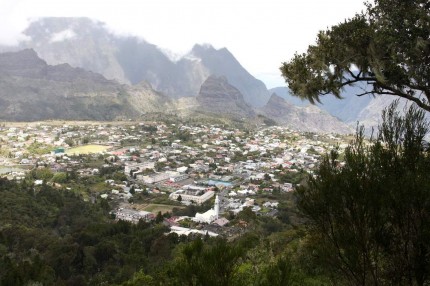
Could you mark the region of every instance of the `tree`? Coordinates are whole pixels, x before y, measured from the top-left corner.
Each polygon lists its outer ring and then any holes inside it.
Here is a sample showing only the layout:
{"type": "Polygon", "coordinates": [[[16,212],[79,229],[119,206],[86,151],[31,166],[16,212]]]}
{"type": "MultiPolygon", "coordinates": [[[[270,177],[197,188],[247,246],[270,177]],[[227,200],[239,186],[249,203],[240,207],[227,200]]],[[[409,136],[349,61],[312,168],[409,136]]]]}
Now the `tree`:
{"type": "Polygon", "coordinates": [[[123,286],[131,286],[146,285],[150,286],[151,285],[157,285],[154,280],[150,275],[146,275],[143,270],[141,270],[133,274],[133,278],[121,284],[123,286]]]}
{"type": "Polygon", "coordinates": [[[355,141],[346,149],[344,166],[340,166],[337,153],[333,152],[324,158],[314,176],[309,177],[307,184],[298,188],[297,194],[299,209],[309,218],[309,242],[320,266],[326,267],[328,272],[338,281],[343,278],[345,283],[355,285],[422,285],[430,283],[430,181],[427,176],[430,165],[429,151],[424,145],[424,138],[428,132],[429,125],[424,119],[424,111],[412,106],[403,117],[397,110],[398,100],[384,110],[378,136],[366,144],[363,135],[363,128],[359,128],[355,141]]]}
{"type": "Polygon", "coordinates": [[[252,207],[244,207],[243,210],[242,210],[237,214],[237,218],[243,220],[247,222],[255,221],[257,217],[255,213],[252,211],[252,207]]]}
{"type": "Polygon", "coordinates": [[[66,138],[64,141],[64,143],[68,144],[71,148],[74,144],[74,140],[70,138],[66,138]]]}
{"type": "Polygon", "coordinates": [[[40,179],[46,182],[47,181],[51,179],[54,175],[51,170],[52,169],[46,168],[36,168],[38,169],[33,169],[30,173],[31,177],[35,179],[40,179]]]}
{"type": "Polygon", "coordinates": [[[330,94],[340,98],[342,89],[346,86],[363,83],[363,92],[357,96],[368,94],[397,96],[414,102],[422,109],[430,112],[430,3],[426,0],[375,0],[373,5],[368,3],[366,11],[327,30],[319,32],[316,45],[311,45],[305,54],[297,54],[288,62],[283,63],[281,70],[283,76],[294,95],[307,99],[312,103],[319,102],[321,95],[330,94]]]}
{"type": "Polygon", "coordinates": [[[222,286],[233,285],[234,276],[240,264],[240,260],[244,255],[245,249],[239,245],[230,243],[223,239],[210,239],[205,242],[199,237],[192,242],[183,246],[179,254],[171,265],[171,272],[168,277],[174,281],[173,285],[213,285],[222,286]]]}
{"type": "Polygon", "coordinates": [[[161,211],[159,211],[156,216],[155,222],[158,223],[160,223],[164,221],[164,218],[162,214],[161,215],[161,211]]]}
{"type": "Polygon", "coordinates": [[[57,172],[59,173],[55,173],[52,178],[52,181],[56,183],[63,183],[67,182],[67,174],[64,172],[57,172]]]}
{"type": "Polygon", "coordinates": [[[264,271],[262,277],[260,282],[259,280],[259,285],[264,286],[266,285],[271,286],[279,285],[280,286],[301,285],[294,280],[298,280],[293,276],[295,276],[292,267],[292,263],[285,258],[281,257],[274,263],[268,265],[264,271]]]}
{"type": "Polygon", "coordinates": [[[130,193],[130,194],[134,195],[136,193],[135,188],[136,187],[132,186],[129,191],[130,193]]]}

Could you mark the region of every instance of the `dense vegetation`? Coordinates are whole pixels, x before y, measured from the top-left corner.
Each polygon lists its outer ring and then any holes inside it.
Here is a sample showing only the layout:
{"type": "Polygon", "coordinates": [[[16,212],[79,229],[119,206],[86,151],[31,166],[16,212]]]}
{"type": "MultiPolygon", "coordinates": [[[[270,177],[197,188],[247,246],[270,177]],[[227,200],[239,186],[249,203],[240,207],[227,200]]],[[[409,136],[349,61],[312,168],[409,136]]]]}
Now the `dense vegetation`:
{"type": "Polygon", "coordinates": [[[430,162],[428,144],[423,140],[428,134],[428,123],[424,120],[426,111],[430,111],[429,67],[430,53],[430,3],[424,0],[401,1],[397,0],[376,0],[366,4],[367,10],[319,34],[316,45],[311,45],[305,54],[297,54],[280,69],[294,95],[316,102],[323,95],[332,94],[339,98],[344,87],[362,83],[362,93],[357,95],[388,95],[409,100],[415,105],[402,114],[397,111],[397,102],[383,112],[383,122],[379,127],[379,134],[366,145],[362,129],[358,130],[356,139],[345,152],[342,164],[338,154],[334,152],[324,158],[317,172],[297,191],[299,208],[308,219],[308,245],[317,263],[335,284],[348,285],[430,285],[430,187],[428,177],[430,162]]]}
{"type": "MultiPolygon", "coordinates": [[[[335,151],[325,156],[314,174],[298,188],[294,198],[275,192],[270,195],[280,200],[278,216],[257,216],[248,207],[237,215],[229,214],[230,223],[241,227],[240,231],[227,239],[169,234],[160,213],[152,223],[140,221],[136,224],[114,220],[109,213],[111,207],[107,200],[85,201],[83,195],[103,186],[103,180],[109,178],[122,181],[125,177],[118,166],[102,168],[99,176],[78,180],[76,171],[53,173],[43,168],[32,170],[22,182],[0,179],[0,285],[280,285],[430,285],[430,181],[427,176],[430,165],[429,149],[424,140],[429,128],[423,112],[414,106],[401,115],[395,103],[385,110],[378,135],[366,143],[362,129],[358,129],[356,138],[346,150],[342,162],[335,151]],[[48,185],[46,181],[59,184],[70,183],[83,193],[75,192],[54,184],[48,185]],[[33,183],[35,179],[43,179],[45,183],[36,187],[33,183]],[[296,203],[301,213],[296,213],[296,203]]],[[[371,82],[371,89],[363,93],[396,95],[414,101],[423,110],[429,110],[429,3],[422,1],[377,0],[366,12],[319,35],[317,46],[311,46],[307,54],[297,56],[283,67],[283,72],[294,93],[317,101],[320,94],[329,93],[339,96],[343,86],[362,81],[371,82]]],[[[276,178],[282,182],[302,183],[303,174],[299,169],[297,173],[279,173],[276,178]]],[[[192,214],[202,209],[192,207],[173,209],[174,214],[192,214]]],[[[184,141],[190,140],[191,133],[178,131],[177,135],[184,141]]],[[[44,145],[31,145],[33,153],[43,152],[44,145]]],[[[231,160],[236,161],[245,160],[239,151],[231,160]]]]}
{"type": "Polygon", "coordinates": [[[346,150],[342,167],[337,159],[338,155],[334,151],[322,161],[315,177],[311,177],[306,185],[298,189],[299,207],[309,219],[309,246],[319,265],[340,284],[363,285],[428,285],[430,278],[430,184],[428,177],[430,162],[429,150],[425,143],[424,138],[428,133],[429,124],[424,120],[424,112],[413,106],[403,116],[397,110],[397,101],[383,112],[383,122],[379,128],[379,134],[366,145],[361,128],[358,132],[356,139],[346,150]]]}
{"type": "MultiPolygon", "coordinates": [[[[160,213],[152,223],[141,221],[136,224],[114,220],[109,211],[111,207],[106,199],[87,202],[88,192],[110,177],[121,182],[125,175],[116,167],[101,168],[99,176],[78,179],[76,172],[61,172],[54,174],[45,168],[33,169],[23,181],[0,180],[0,285],[369,285],[428,285],[430,270],[430,188],[427,172],[430,166],[429,151],[423,142],[429,128],[422,111],[413,106],[403,115],[398,112],[395,104],[383,112],[383,120],[377,136],[369,141],[364,140],[363,130],[359,129],[356,138],[346,150],[343,162],[339,160],[336,151],[324,157],[314,175],[299,187],[295,195],[276,192],[258,196],[260,200],[275,199],[280,201],[277,216],[257,216],[248,207],[236,215],[226,213],[231,225],[236,225],[236,232],[227,239],[204,236],[181,236],[170,234],[160,213]],[[34,179],[43,179],[51,184],[33,185],[34,179]],[[73,191],[57,184],[74,185],[73,191]],[[297,212],[296,203],[302,213],[297,212]]],[[[204,205],[200,208],[192,207],[173,209],[175,215],[192,215],[210,206],[204,205]]]]}
{"type": "Polygon", "coordinates": [[[38,186],[32,185],[33,177],[41,175],[32,173],[22,182],[0,180],[0,285],[253,285],[287,285],[294,282],[298,285],[320,279],[313,269],[312,273],[300,263],[301,255],[296,255],[301,248],[300,238],[305,234],[299,229],[295,229],[291,226],[288,214],[295,211],[287,206],[280,207],[281,219],[269,217],[257,217],[247,208],[231,222],[243,224],[243,230],[240,236],[227,240],[220,238],[198,237],[179,237],[175,234],[166,235],[168,229],[159,218],[151,224],[141,221],[137,224],[113,220],[108,212],[109,206],[101,199],[94,203],[84,201],[80,195],[68,190],[55,188],[46,184],[38,186]]]}
{"type": "Polygon", "coordinates": [[[89,204],[73,193],[66,190],[56,190],[49,186],[34,187],[30,185],[2,180],[0,186],[2,198],[0,202],[1,207],[0,238],[1,267],[0,277],[1,285],[25,285],[30,281],[40,282],[44,285],[68,285],[103,284],[103,280],[112,283],[123,281],[140,268],[153,267],[164,257],[161,252],[157,255],[157,259],[152,259],[150,266],[148,262],[151,246],[156,239],[164,238],[163,233],[167,230],[161,225],[153,227],[144,223],[133,225],[124,222],[112,223],[108,221],[107,214],[103,205],[103,200],[96,204],[89,204]]]}

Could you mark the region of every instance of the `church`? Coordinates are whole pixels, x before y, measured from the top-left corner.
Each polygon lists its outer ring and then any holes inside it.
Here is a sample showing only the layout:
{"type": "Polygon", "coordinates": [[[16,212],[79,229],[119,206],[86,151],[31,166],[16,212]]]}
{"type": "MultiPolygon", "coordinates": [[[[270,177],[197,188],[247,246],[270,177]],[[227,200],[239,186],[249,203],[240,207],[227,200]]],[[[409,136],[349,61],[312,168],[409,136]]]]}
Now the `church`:
{"type": "Polygon", "coordinates": [[[220,203],[218,195],[216,195],[214,206],[213,208],[204,213],[196,213],[195,217],[192,220],[196,222],[205,223],[211,223],[219,218],[219,203],[220,203]]]}

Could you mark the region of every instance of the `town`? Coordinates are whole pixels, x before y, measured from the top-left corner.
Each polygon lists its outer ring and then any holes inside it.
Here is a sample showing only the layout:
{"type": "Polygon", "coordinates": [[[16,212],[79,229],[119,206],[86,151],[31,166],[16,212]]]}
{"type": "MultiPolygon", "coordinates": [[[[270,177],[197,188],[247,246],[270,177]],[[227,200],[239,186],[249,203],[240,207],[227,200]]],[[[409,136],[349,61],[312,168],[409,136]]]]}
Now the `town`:
{"type": "Polygon", "coordinates": [[[276,126],[263,126],[255,130],[238,129],[218,124],[206,124],[166,123],[154,121],[125,122],[43,122],[2,124],[0,131],[0,173],[11,180],[22,180],[29,177],[33,180],[35,189],[44,184],[49,184],[55,188],[69,190],[81,196],[84,200],[104,203],[112,219],[134,222],[156,220],[169,226],[172,232],[182,235],[198,233],[203,235],[232,237],[246,230],[248,216],[269,216],[289,221],[295,217],[289,206],[294,198],[291,191],[307,176],[313,172],[321,156],[336,148],[340,153],[347,145],[349,137],[333,134],[322,134],[299,132],[276,126]]]}

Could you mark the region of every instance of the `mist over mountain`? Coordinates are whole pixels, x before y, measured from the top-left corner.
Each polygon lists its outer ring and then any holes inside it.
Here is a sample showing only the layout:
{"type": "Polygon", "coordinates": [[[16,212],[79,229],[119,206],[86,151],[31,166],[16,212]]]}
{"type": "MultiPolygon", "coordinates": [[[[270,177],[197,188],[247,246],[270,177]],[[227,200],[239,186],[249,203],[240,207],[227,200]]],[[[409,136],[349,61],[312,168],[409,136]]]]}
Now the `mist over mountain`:
{"type": "MultiPolygon", "coordinates": [[[[216,49],[209,45],[195,45],[191,51],[179,60],[173,61],[157,46],[137,37],[131,36],[116,35],[109,31],[103,23],[86,18],[66,18],[48,17],[32,22],[24,32],[28,40],[21,42],[19,48],[32,48],[50,65],[65,63],[104,75],[108,79],[113,79],[123,83],[136,84],[142,81],[148,81],[154,89],[167,95],[172,98],[179,98],[187,96],[197,96],[204,81],[211,75],[224,76],[242,93],[246,102],[252,106],[263,106],[268,100],[270,95],[263,82],[250,75],[226,48],[216,49]]],[[[9,47],[9,49],[16,49],[16,47],[9,47]]]]}
{"type": "Polygon", "coordinates": [[[223,76],[227,78],[229,82],[239,90],[240,90],[244,97],[245,101],[253,106],[262,106],[267,102],[270,97],[270,93],[267,91],[266,87],[262,81],[256,79],[244,69],[232,54],[225,48],[217,50],[209,45],[195,45],[190,53],[184,59],[188,59],[191,57],[195,59],[201,59],[200,64],[209,70],[212,75],[223,76]]]}
{"type": "Polygon", "coordinates": [[[194,97],[184,97],[174,101],[169,97],[152,89],[150,84],[143,81],[135,85],[121,84],[114,80],[109,80],[99,74],[79,68],[72,67],[68,64],[50,65],[40,58],[34,50],[29,49],[16,52],[0,53],[0,120],[29,121],[52,119],[81,120],[115,120],[119,119],[140,118],[147,113],[155,112],[162,114],[167,114],[172,112],[185,117],[199,117],[232,120],[238,122],[252,122],[256,124],[267,118],[296,130],[308,131],[346,133],[342,123],[313,106],[304,108],[291,105],[281,98],[273,95],[267,104],[258,112],[246,102],[240,90],[231,84],[225,76],[210,75],[201,85],[198,95],[194,97]]]}
{"type": "Polygon", "coordinates": [[[263,115],[274,120],[280,124],[296,130],[314,132],[330,132],[342,134],[346,134],[353,133],[353,129],[348,126],[331,115],[327,112],[318,108],[319,107],[313,105],[301,106],[297,106],[291,103],[274,93],[267,104],[262,108],[260,110],[263,115]]]}
{"type": "MultiPolygon", "coordinates": [[[[374,99],[372,95],[358,96],[356,95],[364,92],[361,87],[354,86],[352,87],[346,87],[342,93],[343,98],[339,99],[332,95],[320,96],[321,103],[317,103],[316,106],[341,120],[346,123],[354,126],[358,121],[363,119],[362,115],[363,110],[367,108],[374,99]]],[[[301,99],[292,95],[290,91],[287,87],[279,87],[271,89],[270,92],[274,92],[283,98],[288,102],[297,106],[306,106],[311,105],[309,101],[301,99]]],[[[383,107],[380,107],[379,114],[383,107]]],[[[384,107],[390,103],[389,101],[384,107]]]]}
{"type": "Polygon", "coordinates": [[[101,75],[78,68],[73,68],[69,64],[49,65],[43,60],[39,58],[34,50],[27,49],[20,52],[0,53],[0,120],[29,121],[51,119],[73,119],[112,120],[122,118],[138,117],[144,112],[148,112],[164,110],[169,103],[169,99],[151,89],[149,85],[142,85],[132,87],[120,84],[115,81],[108,80],[101,75]]]}
{"type": "MultiPolygon", "coordinates": [[[[1,51],[27,49],[25,53],[6,53],[3,70],[14,71],[14,75],[3,73],[1,80],[3,92],[0,96],[4,101],[2,117],[11,120],[37,120],[50,118],[111,120],[122,116],[131,118],[148,111],[177,112],[185,116],[191,116],[200,113],[225,116],[243,120],[253,118],[259,113],[281,124],[305,130],[312,130],[345,133],[344,126],[339,122],[333,121],[324,110],[345,123],[355,123],[358,117],[369,113],[364,111],[371,98],[348,96],[341,100],[326,96],[322,98],[322,104],[315,106],[290,95],[286,87],[271,89],[284,98],[285,102],[276,97],[271,96],[263,82],[253,77],[226,48],[216,49],[208,44],[194,46],[190,52],[181,57],[173,59],[166,51],[138,37],[113,34],[103,23],[86,18],[52,18],[43,18],[31,23],[24,33],[27,39],[17,47],[0,47],[1,51]],[[30,105],[36,106],[40,112],[30,113],[30,105]],[[16,98],[10,99],[5,91],[18,94],[16,98]],[[23,57],[11,64],[11,57],[23,57]],[[21,79],[17,82],[13,82],[10,76],[21,79]],[[322,121],[327,124],[327,129],[321,126],[322,121]]],[[[348,94],[357,90],[347,90],[348,94]]]]}

